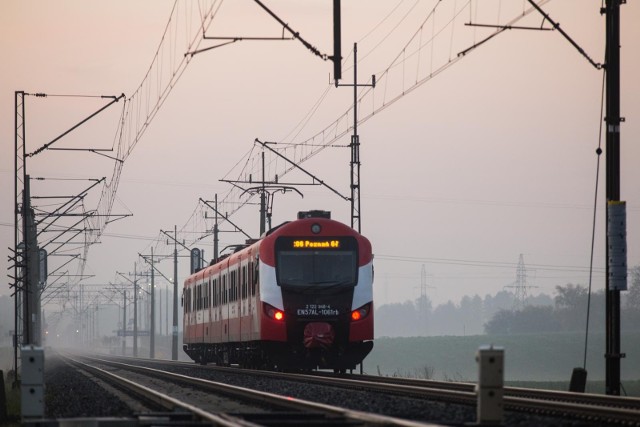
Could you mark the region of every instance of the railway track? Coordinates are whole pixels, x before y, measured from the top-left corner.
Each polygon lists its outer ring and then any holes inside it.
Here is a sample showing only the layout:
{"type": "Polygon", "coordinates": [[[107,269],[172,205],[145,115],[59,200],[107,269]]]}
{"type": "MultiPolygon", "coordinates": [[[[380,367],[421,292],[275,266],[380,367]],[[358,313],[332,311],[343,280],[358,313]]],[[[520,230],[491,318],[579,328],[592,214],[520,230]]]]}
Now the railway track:
{"type": "Polygon", "coordinates": [[[351,426],[374,425],[423,426],[434,425],[328,405],[227,384],[153,368],[94,357],[64,355],[68,362],[80,369],[88,371],[117,388],[180,416],[183,420],[189,418],[207,425],[238,426],[302,425],[306,424],[351,426]],[[229,402],[222,404],[220,399],[235,400],[233,412],[220,412],[219,407],[229,406],[229,402]],[[188,396],[188,399],[174,397],[177,395],[188,396]],[[204,396],[198,398],[198,392],[203,392],[204,396]]]}
{"type": "MultiPolygon", "coordinates": [[[[623,423],[629,425],[640,425],[640,399],[628,397],[591,394],[513,387],[504,387],[504,406],[506,410],[524,411],[542,414],[568,415],[581,419],[611,423],[623,423]]],[[[435,399],[448,402],[476,404],[477,400],[475,389],[476,385],[472,383],[462,383],[428,380],[423,380],[365,375],[352,375],[338,376],[331,374],[316,374],[310,375],[286,374],[289,379],[295,376],[301,381],[312,381],[316,378],[321,378],[320,383],[360,389],[435,399]]],[[[272,375],[282,375],[279,373],[268,373],[272,375]]]]}
{"type": "MultiPolygon", "coordinates": [[[[255,371],[230,367],[209,366],[205,367],[184,362],[154,361],[139,358],[137,363],[166,365],[168,363],[176,368],[184,369],[195,368],[244,375],[258,375],[265,378],[285,380],[371,392],[467,405],[476,405],[477,399],[474,384],[365,375],[339,375],[319,373],[304,374],[267,371],[255,371]]],[[[575,419],[595,423],[619,424],[640,426],[640,399],[636,398],[510,387],[504,387],[504,408],[508,411],[524,412],[547,416],[575,419]]]]}

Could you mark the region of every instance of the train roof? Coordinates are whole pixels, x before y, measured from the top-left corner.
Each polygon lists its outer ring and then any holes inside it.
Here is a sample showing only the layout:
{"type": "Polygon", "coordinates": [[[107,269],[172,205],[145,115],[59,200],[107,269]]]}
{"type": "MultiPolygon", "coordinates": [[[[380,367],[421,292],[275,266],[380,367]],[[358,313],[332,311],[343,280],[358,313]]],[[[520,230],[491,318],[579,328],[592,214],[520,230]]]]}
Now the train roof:
{"type": "Polygon", "coordinates": [[[185,281],[185,285],[190,284],[199,278],[203,278],[216,273],[225,268],[230,264],[235,264],[236,260],[240,258],[244,259],[249,254],[260,252],[261,258],[273,258],[264,252],[264,249],[260,249],[263,244],[267,247],[273,247],[276,239],[281,236],[312,236],[320,231],[314,232],[315,227],[319,226],[323,236],[349,236],[357,238],[360,249],[359,265],[364,265],[372,260],[371,245],[368,239],[349,226],[345,224],[330,218],[330,214],[326,211],[309,211],[299,213],[297,220],[284,222],[270,229],[258,240],[253,239],[242,245],[238,245],[233,253],[222,256],[216,262],[201,270],[189,276],[185,281]]]}

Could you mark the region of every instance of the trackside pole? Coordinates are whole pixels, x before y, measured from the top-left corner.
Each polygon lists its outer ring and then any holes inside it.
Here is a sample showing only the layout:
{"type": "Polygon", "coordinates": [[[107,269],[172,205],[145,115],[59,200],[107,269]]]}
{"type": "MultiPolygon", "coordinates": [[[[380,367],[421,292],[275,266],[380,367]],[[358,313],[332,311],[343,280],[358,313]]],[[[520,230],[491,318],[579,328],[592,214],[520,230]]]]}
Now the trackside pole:
{"type": "Polygon", "coordinates": [[[502,425],[503,415],[504,356],[504,349],[501,347],[495,347],[491,346],[481,346],[476,353],[476,360],[479,366],[479,375],[478,382],[476,386],[477,400],[477,419],[476,421],[478,425],[502,425]]]}

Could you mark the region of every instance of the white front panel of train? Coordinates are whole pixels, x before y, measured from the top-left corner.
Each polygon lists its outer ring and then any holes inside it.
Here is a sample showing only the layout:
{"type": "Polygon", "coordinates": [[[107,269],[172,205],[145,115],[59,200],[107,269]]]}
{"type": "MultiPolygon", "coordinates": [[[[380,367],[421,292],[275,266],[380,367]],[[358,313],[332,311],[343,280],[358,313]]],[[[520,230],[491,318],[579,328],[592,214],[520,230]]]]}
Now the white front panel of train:
{"type": "Polygon", "coordinates": [[[259,264],[259,275],[260,293],[263,301],[278,309],[282,310],[284,309],[281,289],[277,284],[275,267],[272,267],[260,261],[259,264]]]}
{"type": "Polygon", "coordinates": [[[372,302],[373,298],[373,264],[371,262],[359,268],[358,275],[358,282],[354,290],[352,306],[352,310],[358,309],[365,304],[372,302]]]}

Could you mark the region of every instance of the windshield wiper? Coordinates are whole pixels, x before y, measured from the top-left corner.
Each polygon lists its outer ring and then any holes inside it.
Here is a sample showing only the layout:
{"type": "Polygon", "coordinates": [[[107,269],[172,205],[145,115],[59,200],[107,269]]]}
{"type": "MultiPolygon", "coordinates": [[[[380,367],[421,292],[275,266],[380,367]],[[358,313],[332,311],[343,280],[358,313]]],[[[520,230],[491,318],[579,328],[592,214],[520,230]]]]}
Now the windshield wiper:
{"type": "Polygon", "coordinates": [[[296,285],[290,285],[286,287],[290,290],[303,292],[312,291],[324,291],[344,287],[353,283],[350,281],[344,281],[328,281],[316,282],[304,286],[296,285]]]}

